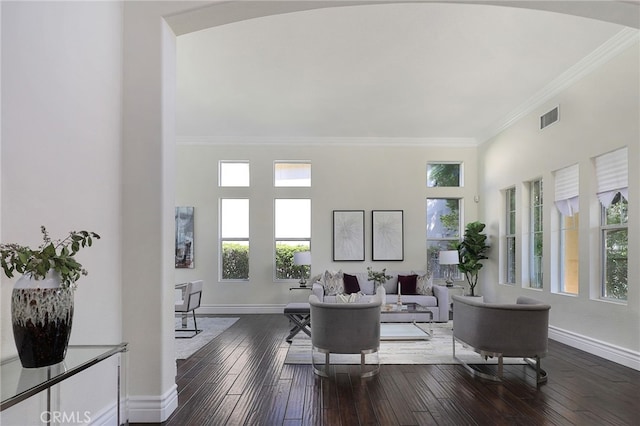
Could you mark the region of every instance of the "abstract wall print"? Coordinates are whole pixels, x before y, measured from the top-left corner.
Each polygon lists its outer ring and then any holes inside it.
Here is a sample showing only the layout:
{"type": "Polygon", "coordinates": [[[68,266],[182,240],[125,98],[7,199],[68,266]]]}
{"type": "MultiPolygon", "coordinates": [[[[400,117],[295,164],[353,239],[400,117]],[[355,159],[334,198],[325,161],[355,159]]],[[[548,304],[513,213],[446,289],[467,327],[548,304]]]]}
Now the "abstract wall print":
{"type": "Polygon", "coordinates": [[[175,207],[175,268],[194,268],[194,207],[175,207]]]}
{"type": "Polygon", "coordinates": [[[372,261],[402,261],[404,253],[403,250],[403,210],[374,210],[372,213],[372,261]]]}
{"type": "Polygon", "coordinates": [[[333,210],[333,261],[364,261],[365,257],[364,250],[364,210],[333,210]]]}

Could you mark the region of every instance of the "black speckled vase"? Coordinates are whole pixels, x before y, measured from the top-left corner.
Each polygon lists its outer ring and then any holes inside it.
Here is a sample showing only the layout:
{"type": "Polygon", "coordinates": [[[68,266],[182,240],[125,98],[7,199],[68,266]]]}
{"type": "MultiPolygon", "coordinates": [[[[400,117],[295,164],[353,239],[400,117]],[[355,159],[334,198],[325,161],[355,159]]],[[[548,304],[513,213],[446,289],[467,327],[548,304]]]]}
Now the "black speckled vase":
{"type": "Polygon", "coordinates": [[[41,280],[36,280],[26,274],[17,281],[12,293],[12,319],[14,339],[22,365],[26,368],[36,368],[48,366],[62,362],[65,358],[71,332],[74,306],[73,301],[73,289],[60,289],[60,277],[54,272],[50,271],[46,278],[41,280]]]}

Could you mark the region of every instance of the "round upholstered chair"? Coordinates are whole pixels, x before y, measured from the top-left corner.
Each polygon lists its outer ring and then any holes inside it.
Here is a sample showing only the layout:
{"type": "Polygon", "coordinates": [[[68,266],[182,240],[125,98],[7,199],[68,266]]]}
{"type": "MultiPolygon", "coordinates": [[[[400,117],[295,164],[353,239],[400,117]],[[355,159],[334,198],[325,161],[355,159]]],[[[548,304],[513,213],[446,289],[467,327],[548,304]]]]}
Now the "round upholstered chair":
{"type": "Polygon", "coordinates": [[[309,298],[311,321],[312,359],[314,372],[320,376],[329,377],[330,354],[360,354],[361,377],[369,377],[377,374],[380,367],[378,353],[380,342],[380,319],[382,299],[382,294],[379,292],[367,302],[341,303],[322,302],[313,294],[309,298]],[[324,355],[324,365],[316,363],[317,353],[324,355]],[[370,355],[368,364],[366,361],[366,355],[370,355]],[[371,358],[375,359],[371,365],[371,358]]]}

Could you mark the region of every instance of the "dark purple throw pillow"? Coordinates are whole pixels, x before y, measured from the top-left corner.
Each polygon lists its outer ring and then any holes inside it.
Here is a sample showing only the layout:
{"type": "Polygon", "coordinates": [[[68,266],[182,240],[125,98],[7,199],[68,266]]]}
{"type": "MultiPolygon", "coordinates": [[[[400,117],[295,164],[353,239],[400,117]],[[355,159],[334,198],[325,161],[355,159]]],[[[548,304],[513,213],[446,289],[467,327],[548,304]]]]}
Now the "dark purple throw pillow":
{"type": "Polygon", "coordinates": [[[345,294],[359,293],[360,289],[360,288],[358,280],[356,276],[347,274],[345,273],[343,276],[344,288],[345,294]]]}
{"type": "Polygon", "coordinates": [[[418,294],[417,291],[417,275],[398,275],[398,281],[400,285],[402,295],[414,295],[418,294]]]}

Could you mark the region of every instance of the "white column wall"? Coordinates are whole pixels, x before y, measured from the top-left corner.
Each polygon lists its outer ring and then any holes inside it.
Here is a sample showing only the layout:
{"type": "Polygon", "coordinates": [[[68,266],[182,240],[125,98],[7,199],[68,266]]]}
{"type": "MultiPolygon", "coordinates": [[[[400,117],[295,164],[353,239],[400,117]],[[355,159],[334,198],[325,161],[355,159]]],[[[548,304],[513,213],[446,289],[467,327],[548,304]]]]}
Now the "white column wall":
{"type": "Polygon", "coordinates": [[[518,295],[526,295],[543,300],[552,305],[550,321],[554,338],[638,368],[640,351],[640,267],[637,261],[640,256],[640,188],[639,184],[640,132],[639,48],[637,43],[606,64],[570,87],[504,132],[481,146],[479,151],[480,191],[484,196],[480,215],[493,235],[504,228],[504,202],[500,191],[513,186],[517,187],[518,241],[522,241],[528,213],[526,198],[523,194],[524,183],[538,177],[544,179],[544,288],[540,290],[523,288],[522,270],[525,260],[518,250],[518,283],[514,286],[499,284],[499,250],[493,250],[481,277],[483,294],[489,299],[501,302],[513,301],[518,295]],[[600,278],[599,225],[599,204],[595,195],[595,174],[591,158],[626,145],[629,150],[629,281],[628,300],[625,304],[598,300],[600,278]],[[573,296],[551,293],[551,280],[555,280],[553,262],[556,252],[551,250],[557,238],[557,211],[553,204],[553,171],[575,163],[580,165],[580,242],[579,295],[573,296]],[[560,104],[560,121],[543,130],[539,130],[539,116],[560,104]]]}
{"type": "Polygon", "coordinates": [[[122,209],[123,223],[123,304],[124,338],[131,343],[129,362],[131,375],[129,386],[132,422],[162,422],[177,408],[176,366],[175,361],[173,307],[174,298],[173,251],[174,231],[173,218],[174,194],[174,135],[173,112],[175,105],[175,37],[162,17],[183,6],[173,2],[125,2],[124,26],[123,167],[122,209]]]}

